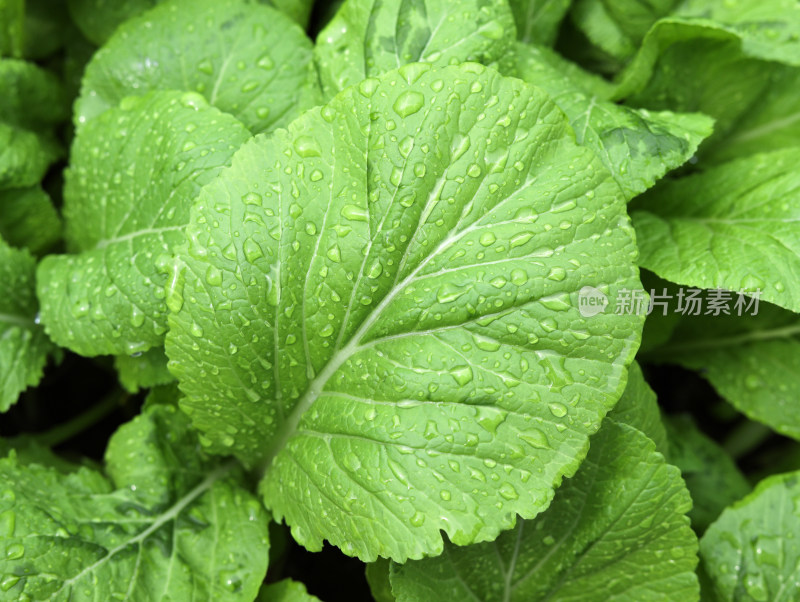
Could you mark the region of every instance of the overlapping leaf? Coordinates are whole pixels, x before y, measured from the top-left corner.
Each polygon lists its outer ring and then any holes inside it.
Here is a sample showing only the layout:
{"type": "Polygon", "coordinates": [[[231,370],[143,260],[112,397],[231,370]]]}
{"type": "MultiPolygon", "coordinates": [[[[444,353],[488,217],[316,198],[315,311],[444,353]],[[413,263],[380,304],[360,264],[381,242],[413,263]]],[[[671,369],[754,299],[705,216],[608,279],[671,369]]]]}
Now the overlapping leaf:
{"type": "Polygon", "coordinates": [[[518,33],[518,39],[525,43],[541,44],[548,46],[552,45],[555,40],[559,26],[570,6],[572,0],[508,0],[513,13],[518,33]]]}
{"type": "Polygon", "coordinates": [[[198,92],[216,107],[235,116],[254,133],[270,130],[284,125],[304,110],[316,104],[319,99],[317,79],[313,68],[310,42],[301,28],[277,10],[245,0],[171,0],[123,24],[103,48],[95,54],[87,67],[80,96],[76,105],[76,122],[80,125],[116,105],[126,96],[158,89],[174,89],[198,92]]]}
{"type": "Polygon", "coordinates": [[[615,600],[637,602],[697,599],[699,591],[694,571],[698,543],[684,514],[692,505],[677,468],[668,465],[645,434],[609,416],[592,440],[588,456],[574,477],[562,483],[550,508],[533,521],[520,521],[514,530],[501,534],[495,542],[460,548],[449,545],[441,557],[391,566],[390,580],[397,602],[469,599],[484,602],[592,601],[615,600]]]}
{"type": "Polygon", "coordinates": [[[344,88],[408,63],[420,61],[440,66],[468,61],[490,64],[502,58],[509,50],[515,36],[514,19],[506,0],[471,0],[456,3],[445,0],[422,0],[418,2],[406,2],[402,0],[347,0],[339,11],[318,37],[315,54],[324,93],[329,98],[344,88]]]}
{"type": "Polygon", "coordinates": [[[718,520],[710,526],[701,540],[700,549],[703,565],[713,584],[717,600],[728,602],[743,600],[786,602],[797,600],[800,593],[797,573],[800,562],[800,542],[796,536],[800,529],[800,513],[797,500],[800,495],[800,472],[772,476],[761,482],[752,494],[724,511],[718,520]]]}
{"type": "Polygon", "coordinates": [[[704,115],[649,111],[621,106],[607,100],[613,93],[613,87],[602,79],[586,72],[547,49],[518,44],[511,61],[504,61],[506,70],[511,74],[546,90],[571,121],[578,142],[594,150],[605,166],[612,174],[629,199],[648,189],[668,171],[679,166],[691,158],[701,141],[712,133],[712,121],[704,115]]]}
{"type": "Polygon", "coordinates": [[[52,345],[36,322],[38,305],[35,295],[35,276],[36,262],[28,251],[11,248],[0,238],[0,412],[5,412],[13,404],[24,389],[39,382],[49,353],[53,351],[52,345]]]}
{"type": "Polygon", "coordinates": [[[245,127],[234,118],[208,105],[198,93],[155,92],[143,97],[130,97],[118,108],[112,109],[83,127],[75,140],[65,190],[66,238],[74,254],[45,257],[39,268],[38,293],[42,303],[42,320],[54,341],[84,355],[137,353],[161,344],[166,330],[167,302],[164,292],[167,277],[157,269],[158,258],[183,239],[182,230],[188,222],[190,205],[202,185],[221,171],[239,145],[250,137],[245,127]]]}
{"type": "Polygon", "coordinates": [[[106,458],[109,477],[87,467],[64,471],[37,463],[23,464],[13,454],[0,461],[0,576],[0,590],[4,599],[63,601],[183,599],[253,601],[265,575],[268,549],[267,518],[260,503],[241,486],[241,477],[231,465],[219,466],[197,454],[197,441],[186,420],[173,406],[156,406],[121,428],[111,440],[106,458]]]}
{"type": "Polygon", "coordinates": [[[193,211],[188,249],[180,253],[173,279],[184,303],[171,317],[166,351],[186,397],[182,404],[214,449],[263,466],[262,496],[277,518],[285,518],[299,543],[317,550],[325,539],[366,560],[382,554],[400,560],[441,551],[441,529],[458,545],[490,539],[513,524],[515,512],[530,518],[546,507],[560,478],[575,471],[604,412],[620,396],[627,364],[638,342],[641,317],[600,314],[587,320],[578,313],[578,290],[591,285],[609,293],[637,286],[632,242],[620,190],[590,151],[575,144],[563,113],[539,90],[475,65],[437,70],[418,62],[349,90],[272,136],[247,143],[237,154],[231,168],[203,190],[193,211]]]}

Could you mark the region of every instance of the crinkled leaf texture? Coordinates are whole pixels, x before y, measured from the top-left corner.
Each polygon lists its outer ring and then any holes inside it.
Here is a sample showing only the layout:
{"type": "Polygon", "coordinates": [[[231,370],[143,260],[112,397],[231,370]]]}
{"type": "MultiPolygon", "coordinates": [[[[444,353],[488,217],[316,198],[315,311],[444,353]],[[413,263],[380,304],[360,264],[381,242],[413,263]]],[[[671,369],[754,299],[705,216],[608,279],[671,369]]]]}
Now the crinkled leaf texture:
{"type": "Polygon", "coordinates": [[[512,13],[506,0],[469,0],[458,2],[446,0],[420,0],[413,2],[401,0],[347,0],[337,14],[319,35],[314,52],[324,93],[329,98],[346,87],[411,62],[425,62],[440,66],[468,61],[490,64],[500,59],[509,51],[515,37],[515,27],[512,13]]]}
{"type": "Polygon", "coordinates": [[[189,219],[190,206],[201,187],[220,172],[235,151],[251,134],[234,118],[210,106],[199,94],[160,90],[141,97],[130,97],[80,130],[75,140],[66,177],[64,210],[67,242],[74,254],[46,256],[38,268],[38,293],[42,303],[42,320],[54,341],[83,355],[133,354],[161,344],[166,330],[167,302],[164,291],[167,275],[158,271],[158,258],[184,239],[182,232],[189,219]]]}
{"type": "Polygon", "coordinates": [[[778,602],[796,601],[800,596],[800,585],[797,574],[800,563],[800,541],[797,536],[800,531],[800,471],[770,477],[759,483],[754,492],[724,511],[718,520],[708,528],[700,543],[701,559],[706,572],[713,582],[717,600],[724,602],[747,600],[778,602]]]}
{"type": "Polygon", "coordinates": [[[0,412],[5,412],[15,402],[22,391],[29,386],[36,385],[39,381],[49,353],[53,352],[53,346],[42,329],[35,321],[38,305],[35,295],[35,285],[34,281],[36,266],[35,260],[28,251],[12,248],[0,238],[0,412]]]}
{"type": "Polygon", "coordinates": [[[800,408],[796,402],[800,395],[800,318],[795,314],[763,302],[758,305],[758,314],[752,317],[753,306],[737,315],[738,311],[731,307],[731,315],[685,317],[666,344],[649,352],[648,360],[675,363],[697,371],[712,384],[719,394],[751,419],[766,424],[780,433],[800,441],[800,408]]]}
{"type": "Polygon", "coordinates": [[[544,89],[567,115],[574,129],[578,143],[593,149],[605,166],[612,174],[629,199],[652,187],[666,172],[680,166],[693,156],[701,141],[711,134],[713,121],[705,115],[650,111],[622,106],[606,100],[611,94],[607,84],[585,72],[548,49],[518,44],[511,63],[505,63],[507,72],[544,89]]]}
{"type": "Polygon", "coordinates": [[[795,148],[757,155],[727,163],[702,173],[665,183],[639,199],[632,214],[641,253],[640,264],[663,278],[682,285],[755,293],[760,291],[760,298],[796,312],[800,311],[800,241],[797,236],[797,223],[800,216],[800,176],[796,168],[800,161],[800,149],[795,148]]]}
{"type": "Polygon", "coordinates": [[[685,515],[692,503],[677,468],[668,465],[649,439],[638,430],[609,416],[591,442],[590,452],[575,476],[563,483],[549,509],[532,521],[519,521],[516,528],[500,535],[495,542],[460,548],[448,544],[442,556],[390,567],[391,588],[398,602],[426,602],[430,600],[479,600],[483,602],[598,602],[612,600],[636,602],[698,600],[699,588],[694,572],[697,561],[697,540],[685,515]]]}
{"type": "Polygon", "coordinates": [[[13,454],[0,461],[0,590],[4,599],[67,602],[125,599],[134,601],[175,600],[253,601],[266,573],[268,552],[267,517],[262,506],[241,484],[241,475],[229,464],[220,466],[198,454],[197,440],[186,419],[172,406],[155,406],[120,429],[111,440],[106,456],[108,477],[97,471],[83,467],[68,471],[37,463],[25,464],[13,454]]]}
{"type": "Polygon", "coordinates": [[[293,118],[319,101],[319,88],[313,67],[311,43],[300,27],[274,8],[242,0],[171,0],[123,24],[87,66],[75,112],[78,127],[119,103],[125,96],[142,94],[155,89],[173,89],[199,92],[213,105],[232,114],[254,133],[266,131],[285,125],[293,118]]]}
{"type": "Polygon", "coordinates": [[[561,478],[574,472],[587,451],[588,437],[625,387],[626,369],[639,342],[642,316],[601,314],[585,319],[578,311],[578,292],[587,285],[608,293],[638,286],[633,238],[619,188],[590,150],[577,146],[563,113],[539,90],[475,64],[438,69],[417,62],[348,90],[269,137],[259,137],[241,148],[229,169],[203,190],[192,212],[188,248],[180,254],[172,279],[185,300],[180,310],[171,314],[166,354],[186,396],[182,404],[213,449],[264,469],[260,492],[277,519],[285,519],[300,544],[317,551],[325,539],[368,562],[380,555],[400,561],[442,551],[442,530],[458,545],[488,540],[514,524],[516,513],[529,518],[546,508],[561,478]]]}

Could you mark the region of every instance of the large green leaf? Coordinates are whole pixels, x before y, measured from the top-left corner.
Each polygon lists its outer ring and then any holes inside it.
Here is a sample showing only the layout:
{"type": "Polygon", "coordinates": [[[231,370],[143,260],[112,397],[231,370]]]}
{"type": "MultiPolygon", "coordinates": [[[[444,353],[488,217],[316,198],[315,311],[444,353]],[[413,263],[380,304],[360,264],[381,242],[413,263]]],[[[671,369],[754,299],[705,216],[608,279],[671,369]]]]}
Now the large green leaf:
{"type": "Polygon", "coordinates": [[[567,115],[575,131],[577,142],[593,149],[628,197],[632,198],[648,189],[668,171],[679,166],[692,157],[701,141],[712,133],[712,120],[703,115],[648,111],[621,106],[607,100],[612,91],[607,83],[585,72],[548,49],[518,44],[511,63],[505,62],[504,66],[509,73],[544,89],[567,115]]]}
{"type": "Polygon", "coordinates": [[[36,263],[28,251],[11,248],[0,238],[0,412],[5,412],[17,400],[19,393],[29,386],[37,384],[41,377],[43,368],[53,347],[41,328],[36,323],[37,305],[34,280],[36,263]]]}
{"type": "Polygon", "coordinates": [[[689,416],[669,416],[665,421],[669,438],[669,461],[680,469],[692,498],[693,505],[689,515],[694,529],[701,533],[711,524],[727,506],[743,497],[750,492],[751,487],[728,453],[700,431],[689,416]]]}
{"type": "Polygon", "coordinates": [[[397,602],[427,602],[431,600],[474,600],[484,602],[529,602],[550,601],[599,602],[610,600],[635,602],[697,600],[699,593],[695,574],[697,542],[685,515],[692,503],[676,467],[669,466],[642,432],[608,417],[592,440],[589,454],[575,476],[563,483],[550,507],[538,519],[518,522],[516,529],[500,535],[496,541],[463,548],[448,545],[443,556],[392,566],[390,578],[397,602]]]}
{"type": "Polygon", "coordinates": [[[764,423],[780,433],[800,440],[800,409],[796,401],[800,396],[800,319],[797,315],[765,303],[759,303],[757,316],[747,315],[755,311],[752,306],[741,317],[731,304],[730,315],[706,316],[685,316],[666,345],[648,351],[647,359],[656,361],[676,363],[695,370],[710,382],[720,395],[753,420],[764,423]]]}
{"type": "Polygon", "coordinates": [[[161,344],[166,327],[165,274],[158,272],[158,258],[183,239],[182,230],[188,222],[190,205],[202,185],[212,179],[228,163],[234,151],[250,136],[245,127],[232,117],[208,105],[197,93],[155,92],[143,97],[130,97],[118,108],[112,109],[83,127],[76,137],[66,178],[64,210],[67,242],[75,254],[46,257],[39,266],[38,292],[42,305],[42,320],[50,336],[59,344],[84,355],[133,354],[161,344]]]}
{"type": "Polygon", "coordinates": [[[319,94],[316,75],[313,68],[311,44],[300,27],[275,9],[243,0],[171,0],[123,24],[103,48],[95,54],[87,67],[80,96],[74,108],[78,126],[117,104],[123,97],[156,89],[177,89],[202,93],[212,105],[234,115],[255,133],[270,130],[284,125],[301,112],[317,103],[319,94]]]}
{"type": "Polygon", "coordinates": [[[166,354],[186,396],[182,404],[214,450],[263,466],[262,495],[277,519],[285,518],[298,542],[315,551],[326,539],[366,561],[381,555],[401,560],[442,551],[441,530],[458,544],[491,539],[514,522],[515,513],[531,518],[548,505],[554,486],[577,467],[602,416],[623,392],[626,368],[638,344],[642,316],[601,314],[585,319],[578,311],[578,290],[589,285],[610,293],[637,286],[633,245],[621,191],[589,150],[576,145],[562,112],[539,90],[475,64],[438,70],[417,62],[343,92],[324,108],[311,111],[284,130],[241,147],[230,169],[203,190],[192,213],[188,247],[176,261],[173,290],[183,300],[172,304],[166,354]]]}
{"type": "Polygon", "coordinates": [[[576,0],[571,12],[571,18],[578,28],[582,30],[589,40],[605,52],[623,62],[633,56],[653,24],[659,19],[668,15],[680,0],[576,0]]]}
{"type": "Polygon", "coordinates": [[[800,508],[797,501],[800,496],[800,473],[795,472],[767,478],[758,485],[753,493],[723,512],[719,519],[709,527],[699,544],[703,566],[713,582],[718,601],[725,602],[748,600],[763,602],[790,602],[800,598],[800,583],[796,577],[800,563],[800,541],[797,536],[800,531],[800,508]]]}
{"type": "Polygon", "coordinates": [[[26,188],[0,190],[0,236],[13,246],[22,247],[27,247],[31,252],[39,254],[47,250],[61,238],[62,226],[60,218],[49,196],[39,185],[26,188]]]}
{"type": "Polygon", "coordinates": [[[347,0],[337,14],[318,36],[315,54],[324,93],[328,97],[367,78],[415,61],[430,63],[439,66],[468,61],[489,64],[502,58],[514,41],[515,31],[513,16],[506,0],[468,0],[460,3],[443,0],[347,0]]]}
{"type": "MultiPolygon", "coordinates": [[[[68,0],[70,15],[85,36],[97,45],[103,45],[121,24],[155,6],[164,2],[164,0],[127,0],[123,2],[113,2],[106,0],[68,0]]],[[[262,3],[272,5],[279,9],[301,25],[306,26],[313,2],[312,0],[263,0],[262,3]]],[[[191,11],[191,5],[186,5],[185,10],[191,11]]]]}
{"type": "Polygon", "coordinates": [[[38,130],[57,124],[68,117],[68,106],[62,86],[53,74],[29,62],[11,59],[2,59],[0,63],[0,86],[4,92],[0,96],[0,121],[32,130],[38,130]]]}
{"type": "Polygon", "coordinates": [[[278,582],[266,585],[262,588],[255,602],[319,602],[318,598],[307,593],[305,586],[301,583],[287,579],[278,582]]]}
{"type": "Polygon", "coordinates": [[[0,189],[21,188],[33,186],[39,183],[49,167],[61,154],[61,150],[54,140],[22,128],[4,123],[0,120],[0,189]]]}
{"type": "Polygon", "coordinates": [[[517,28],[518,38],[521,42],[539,44],[549,46],[554,43],[560,25],[571,4],[571,0],[509,0],[509,4],[512,10],[517,28]]]}
{"type": "Polygon", "coordinates": [[[260,503],[242,485],[242,475],[229,464],[219,466],[197,453],[197,440],[186,419],[173,406],[153,406],[144,414],[121,428],[112,439],[106,455],[108,477],[86,467],[67,472],[39,464],[21,464],[13,454],[0,462],[0,550],[0,590],[4,599],[70,602],[105,600],[178,600],[253,601],[266,573],[268,553],[267,517],[260,503]]]}
{"type": "Polygon", "coordinates": [[[23,43],[25,4],[24,0],[0,0],[0,56],[12,56],[17,57],[21,56],[23,49],[23,43]]]}
{"type": "Polygon", "coordinates": [[[640,198],[632,214],[640,250],[640,265],[673,282],[684,285],[733,291],[760,292],[760,298],[796,312],[800,310],[800,241],[797,236],[797,222],[800,217],[800,176],[796,170],[800,159],[800,147],[757,155],[731,162],[698,174],[665,183],[640,198]]]}

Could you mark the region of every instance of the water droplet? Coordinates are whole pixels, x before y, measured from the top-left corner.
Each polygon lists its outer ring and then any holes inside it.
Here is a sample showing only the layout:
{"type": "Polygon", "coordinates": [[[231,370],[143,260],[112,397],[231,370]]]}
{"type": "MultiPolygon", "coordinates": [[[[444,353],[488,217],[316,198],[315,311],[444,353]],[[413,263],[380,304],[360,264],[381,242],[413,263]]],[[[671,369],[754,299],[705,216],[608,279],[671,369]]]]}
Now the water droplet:
{"type": "Polygon", "coordinates": [[[512,237],[510,241],[510,247],[513,248],[521,246],[531,240],[534,235],[530,232],[521,232],[512,237]]]}
{"type": "Polygon", "coordinates": [[[424,103],[424,97],[421,93],[411,90],[407,90],[399,95],[394,104],[393,108],[397,115],[403,118],[409,117],[419,111],[422,107],[424,103]]]}
{"type": "Polygon", "coordinates": [[[343,207],[341,211],[341,215],[346,219],[352,221],[367,222],[367,211],[356,205],[348,204],[343,207]]]}
{"type": "Polygon", "coordinates": [[[449,303],[457,299],[467,292],[467,289],[448,283],[446,283],[438,289],[436,297],[439,303],[449,303]]]}
{"type": "Polygon", "coordinates": [[[517,491],[512,484],[508,483],[504,483],[498,490],[500,495],[507,500],[515,500],[519,499],[519,495],[517,491]]]}
{"type": "Polygon", "coordinates": [[[214,70],[213,65],[210,60],[206,59],[198,63],[197,68],[198,70],[207,75],[212,75],[214,70]]]}
{"type": "Polygon", "coordinates": [[[9,574],[4,576],[0,580],[0,590],[7,592],[19,582],[20,578],[19,576],[9,574]]]}
{"type": "Polygon", "coordinates": [[[310,180],[313,182],[317,182],[323,179],[324,176],[323,173],[319,170],[316,169],[311,172],[310,176],[310,180]]]}
{"type": "Polygon", "coordinates": [[[301,135],[295,140],[294,145],[295,150],[301,157],[306,158],[317,157],[321,156],[321,149],[316,139],[307,135],[301,135]]]}
{"type": "Polygon", "coordinates": [[[471,177],[476,178],[480,176],[482,172],[480,167],[476,164],[472,164],[468,169],[467,171],[467,175],[471,177]]]}
{"type": "Polygon", "coordinates": [[[440,496],[442,500],[446,501],[450,501],[451,499],[451,492],[447,490],[441,490],[440,492],[440,496]]]}
{"type": "Polygon", "coordinates": [[[550,411],[554,416],[559,418],[563,417],[567,414],[568,410],[564,404],[555,402],[549,404],[550,411]]]}
{"type": "Polygon", "coordinates": [[[537,429],[531,429],[518,435],[520,439],[521,439],[533,447],[541,449],[549,449],[549,443],[544,433],[537,429]]]}
{"type": "Polygon", "coordinates": [[[745,377],[744,383],[746,388],[752,390],[758,390],[761,386],[761,380],[759,376],[755,374],[750,374],[745,377]]]}
{"type": "Polygon", "coordinates": [[[145,319],[145,317],[142,311],[136,307],[133,307],[131,315],[130,322],[132,326],[137,328],[143,326],[145,319]]]}
{"type": "Polygon", "coordinates": [[[493,232],[489,231],[484,233],[480,236],[479,241],[482,246],[487,247],[491,245],[496,241],[496,237],[493,232]]]}
{"type": "Polygon", "coordinates": [[[199,324],[195,323],[194,322],[190,328],[190,333],[195,337],[202,337],[204,333],[203,329],[199,324]]]}
{"type": "Polygon", "coordinates": [[[521,269],[514,269],[511,273],[511,281],[514,285],[518,286],[522,286],[528,282],[528,273],[521,269]]]}
{"type": "Polygon", "coordinates": [[[216,267],[210,264],[206,271],[206,281],[209,285],[214,286],[220,286],[222,283],[222,272],[216,267]]]}
{"type": "Polygon", "coordinates": [[[419,527],[423,525],[425,521],[425,515],[419,512],[416,512],[409,521],[411,525],[415,527],[419,527]]]}
{"type": "Polygon", "coordinates": [[[383,271],[383,266],[380,262],[376,260],[371,265],[367,272],[367,276],[372,279],[376,279],[380,276],[383,271]]]}
{"type": "Polygon", "coordinates": [[[12,544],[7,547],[6,552],[6,559],[11,560],[15,560],[23,557],[25,553],[25,547],[21,544],[12,544]]]}
{"type": "Polygon", "coordinates": [[[566,276],[566,272],[563,267],[558,266],[554,266],[549,272],[547,276],[548,279],[556,281],[563,281],[566,276]]]}
{"type": "Polygon", "coordinates": [[[338,245],[333,245],[327,250],[326,256],[332,261],[336,263],[341,262],[341,253],[338,245]]]}
{"type": "Polygon", "coordinates": [[[268,55],[264,55],[257,61],[256,65],[260,68],[266,70],[270,70],[274,68],[274,62],[272,58],[268,55]]]}
{"type": "Polygon", "coordinates": [[[322,337],[327,337],[331,336],[334,332],[334,330],[335,330],[333,325],[329,323],[329,324],[325,325],[321,330],[320,328],[319,335],[322,337]]]}
{"type": "Polygon", "coordinates": [[[16,522],[16,516],[14,510],[8,510],[0,514],[0,537],[9,538],[13,536],[15,532],[16,522]]]}
{"type": "Polygon", "coordinates": [[[249,238],[244,241],[243,247],[243,251],[245,258],[249,263],[253,263],[260,258],[264,256],[263,251],[260,246],[256,241],[251,238],[249,238]]]}

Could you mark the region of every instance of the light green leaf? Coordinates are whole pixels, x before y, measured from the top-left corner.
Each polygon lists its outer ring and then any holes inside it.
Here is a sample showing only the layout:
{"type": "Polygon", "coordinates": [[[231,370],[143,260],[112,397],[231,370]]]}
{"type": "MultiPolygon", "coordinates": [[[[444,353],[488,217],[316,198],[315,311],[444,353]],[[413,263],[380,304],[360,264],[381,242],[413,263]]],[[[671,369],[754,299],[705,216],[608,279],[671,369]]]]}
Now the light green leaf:
{"type": "Polygon", "coordinates": [[[639,285],[631,262],[635,252],[620,190],[590,151],[576,145],[562,112],[539,90],[475,64],[438,70],[417,62],[348,90],[272,136],[245,144],[222,176],[204,188],[192,212],[188,249],[181,251],[172,277],[185,302],[171,315],[166,354],[186,396],[182,404],[213,449],[264,468],[261,493],[277,520],[286,519],[296,540],[311,550],[319,550],[324,539],[369,562],[379,555],[400,560],[441,552],[443,530],[457,545],[487,540],[513,525],[516,513],[530,518],[548,506],[554,486],[576,469],[602,416],[623,392],[626,370],[639,340],[642,316],[603,314],[583,319],[578,310],[578,291],[590,285],[609,293],[639,285]]]}
{"type": "Polygon", "coordinates": [[[430,600],[479,600],[483,602],[515,602],[562,601],[589,602],[610,600],[635,602],[697,600],[700,593],[695,573],[697,541],[684,514],[692,505],[678,469],[665,463],[663,456],[655,451],[652,441],[636,429],[608,418],[592,440],[589,454],[575,476],[562,483],[550,508],[533,521],[519,521],[516,528],[500,535],[495,542],[460,548],[448,544],[443,556],[391,566],[390,580],[398,602],[426,602],[430,600]]]}
{"type": "Polygon", "coordinates": [[[674,113],[667,111],[655,112],[621,106],[606,100],[611,94],[610,85],[567,61],[548,49],[519,44],[514,55],[514,65],[506,65],[508,72],[547,91],[571,121],[578,143],[591,147],[630,199],[648,189],[668,171],[686,162],[695,152],[700,142],[711,134],[713,121],[704,115],[674,113]]]}
{"type": "Polygon", "coordinates": [[[757,155],[731,162],[698,174],[665,183],[640,198],[632,214],[640,250],[639,264],[661,277],[681,285],[732,291],[760,292],[760,298],[796,312],[800,311],[800,242],[797,237],[797,223],[800,218],[800,178],[796,169],[800,159],[800,149],[796,148],[757,155]]]}
{"type": "Polygon", "coordinates": [[[700,543],[700,549],[703,566],[714,584],[718,600],[725,602],[744,600],[779,602],[796,601],[800,595],[800,585],[797,579],[798,564],[800,564],[800,543],[796,535],[800,530],[800,511],[797,501],[800,496],[800,471],[767,478],[758,485],[753,493],[724,511],[718,520],[708,528],[700,543]]]}
{"type": "Polygon", "coordinates": [[[318,598],[307,593],[305,586],[301,583],[289,579],[285,579],[281,581],[263,586],[255,602],[320,602],[318,598]]]}
{"type": "Polygon", "coordinates": [[[800,396],[800,319],[797,315],[760,302],[757,316],[752,316],[753,306],[740,317],[730,304],[731,315],[685,317],[668,343],[651,351],[647,356],[649,360],[676,363],[697,371],[712,384],[719,394],[751,419],[768,425],[780,433],[800,440],[800,409],[795,401],[800,396]]]}
{"type": "Polygon", "coordinates": [[[144,388],[151,388],[155,386],[167,384],[174,380],[167,368],[167,360],[162,347],[155,347],[139,355],[130,356],[126,355],[115,356],[114,365],[118,373],[120,382],[128,392],[135,393],[144,388]]]}
{"type": "Polygon", "coordinates": [[[143,97],[129,97],[122,105],[98,117],[79,131],[73,146],[70,167],[66,175],[64,211],[67,243],[76,254],[45,257],[39,268],[38,292],[42,305],[42,321],[51,337],[60,344],[84,355],[130,355],[161,344],[166,327],[167,302],[164,292],[167,276],[158,270],[159,255],[170,253],[173,245],[183,240],[183,229],[188,222],[190,205],[202,185],[211,180],[228,164],[234,151],[251,136],[240,122],[208,105],[198,93],[155,92],[143,97]]]}
{"type": "Polygon", "coordinates": [[[0,412],[6,412],[25,388],[38,384],[48,355],[53,348],[43,331],[36,323],[37,305],[34,280],[36,265],[35,260],[28,251],[11,248],[0,238],[0,412]]]}
{"type": "Polygon", "coordinates": [[[22,55],[24,26],[25,6],[25,0],[0,0],[0,56],[11,56],[18,57],[22,55]]]}
{"type": "Polygon", "coordinates": [[[669,461],[680,469],[692,498],[693,506],[689,514],[693,528],[699,532],[704,531],[720,514],[729,505],[745,496],[752,488],[727,452],[700,431],[689,416],[668,416],[665,421],[670,446],[669,461]]]}
{"type": "Polygon", "coordinates": [[[283,126],[300,113],[319,102],[319,90],[312,60],[311,44],[300,27],[275,9],[243,0],[171,0],[123,24],[103,48],[95,54],[87,67],[75,112],[78,126],[119,103],[123,97],[159,89],[173,89],[193,91],[203,94],[210,103],[240,120],[254,133],[266,131],[283,126]]]}
{"type": "Polygon", "coordinates": [[[624,61],[630,59],[635,53],[653,24],[661,18],[667,16],[679,2],[679,0],[602,0],[576,0],[572,7],[571,16],[572,20],[591,42],[607,53],[619,60],[624,61]]]}
{"type": "Polygon", "coordinates": [[[48,194],[39,186],[35,186],[27,188],[0,190],[0,236],[13,246],[26,247],[33,253],[40,254],[46,251],[56,243],[61,237],[62,226],[60,218],[48,194]]]}
{"type": "Polygon", "coordinates": [[[417,61],[441,66],[468,61],[490,64],[502,58],[510,49],[515,37],[515,27],[512,13],[506,0],[469,0],[458,2],[443,0],[417,0],[410,2],[399,0],[347,0],[337,14],[319,35],[314,53],[324,93],[328,99],[345,88],[400,66],[417,61]]]}
{"type": "Polygon", "coordinates": [[[515,20],[519,40],[526,43],[540,44],[547,46],[552,46],[557,35],[559,27],[571,4],[571,0],[508,0],[515,20]]]}
{"type": "Polygon", "coordinates": [[[279,10],[295,21],[303,27],[307,27],[315,0],[272,0],[268,3],[273,5],[279,10]]]}
{"type": "Polygon", "coordinates": [[[107,454],[108,478],[99,472],[84,467],[68,473],[38,464],[23,465],[13,456],[0,461],[0,531],[2,589],[4,598],[72,602],[121,599],[140,600],[179,600],[252,601],[266,573],[268,552],[267,517],[260,503],[242,487],[242,475],[229,464],[217,466],[198,454],[196,438],[187,421],[173,406],[155,406],[119,430],[111,440],[107,454]]]}
{"type": "Polygon", "coordinates": [[[56,142],[52,139],[0,121],[0,189],[30,187],[38,184],[51,164],[60,157],[61,151],[56,142]]]}
{"type": "Polygon", "coordinates": [[[650,438],[655,444],[657,451],[668,457],[668,449],[667,434],[663,423],[655,394],[645,380],[638,362],[634,362],[629,369],[628,382],[624,393],[609,415],[619,422],[630,425],[639,430],[650,438]]]}

